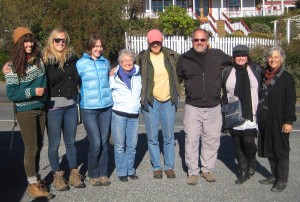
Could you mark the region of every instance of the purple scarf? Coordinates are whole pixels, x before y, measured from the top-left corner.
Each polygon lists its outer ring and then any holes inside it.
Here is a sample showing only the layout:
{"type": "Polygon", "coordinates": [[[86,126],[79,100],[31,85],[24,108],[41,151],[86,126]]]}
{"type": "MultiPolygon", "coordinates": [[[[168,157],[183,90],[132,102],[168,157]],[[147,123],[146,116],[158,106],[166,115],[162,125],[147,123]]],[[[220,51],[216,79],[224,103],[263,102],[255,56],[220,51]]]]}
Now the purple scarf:
{"type": "Polygon", "coordinates": [[[134,75],[136,71],[136,68],[134,67],[129,71],[131,72],[128,72],[124,71],[122,67],[120,66],[118,71],[118,75],[121,80],[126,84],[129,89],[131,89],[131,79],[132,75],[134,75]]]}

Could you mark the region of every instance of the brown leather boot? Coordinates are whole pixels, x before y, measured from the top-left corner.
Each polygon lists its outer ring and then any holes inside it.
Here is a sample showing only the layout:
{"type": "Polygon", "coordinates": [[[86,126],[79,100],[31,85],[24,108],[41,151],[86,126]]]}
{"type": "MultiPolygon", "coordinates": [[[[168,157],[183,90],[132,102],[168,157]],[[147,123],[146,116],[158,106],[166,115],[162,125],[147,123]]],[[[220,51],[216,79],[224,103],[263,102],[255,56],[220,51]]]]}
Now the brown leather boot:
{"type": "Polygon", "coordinates": [[[63,176],[64,175],[64,171],[58,171],[60,172],[56,172],[54,175],[54,180],[53,184],[56,190],[58,191],[62,191],[69,190],[69,187],[65,180],[63,176]]]}
{"type": "Polygon", "coordinates": [[[79,169],[72,169],[71,173],[70,174],[69,181],[69,185],[71,185],[75,187],[76,188],[83,188],[87,186],[83,183],[83,180],[82,182],[83,176],[79,173],[79,169]]]}
{"type": "Polygon", "coordinates": [[[46,187],[42,184],[41,183],[39,180],[37,183],[28,184],[27,190],[26,190],[29,197],[32,198],[45,198],[49,199],[53,198],[53,195],[49,192],[47,191],[46,187]]]}

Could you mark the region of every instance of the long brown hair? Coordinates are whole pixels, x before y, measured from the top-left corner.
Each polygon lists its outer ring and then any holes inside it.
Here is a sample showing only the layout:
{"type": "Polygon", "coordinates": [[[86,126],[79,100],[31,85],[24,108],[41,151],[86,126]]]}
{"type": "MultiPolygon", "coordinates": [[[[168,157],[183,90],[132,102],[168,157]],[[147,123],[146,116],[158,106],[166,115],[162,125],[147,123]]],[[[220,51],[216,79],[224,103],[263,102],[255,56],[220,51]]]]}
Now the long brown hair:
{"type": "Polygon", "coordinates": [[[38,67],[40,66],[39,64],[41,55],[38,49],[37,43],[32,34],[26,34],[22,36],[21,36],[19,40],[15,43],[14,42],[13,48],[11,54],[11,58],[12,62],[13,70],[17,74],[19,78],[26,76],[27,65],[30,63],[30,64],[34,64],[38,67]],[[29,41],[33,42],[33,44],[32,51],[30,55],[27,54],[24,47],[24,43],[29,41]]]}

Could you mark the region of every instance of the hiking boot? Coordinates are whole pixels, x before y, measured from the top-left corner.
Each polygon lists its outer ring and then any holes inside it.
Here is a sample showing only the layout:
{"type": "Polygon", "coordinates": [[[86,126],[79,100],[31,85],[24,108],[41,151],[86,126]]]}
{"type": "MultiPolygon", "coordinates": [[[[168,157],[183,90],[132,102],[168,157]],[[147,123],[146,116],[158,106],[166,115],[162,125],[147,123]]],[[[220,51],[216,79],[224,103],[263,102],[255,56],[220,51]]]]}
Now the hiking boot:
{"type": "Polygon", "coordinates": [[[216,182],[216,178],[214,174],[210,172],[201,172],[201,177],[206,178],[204,179],[208,182],[216,182]]]}
{"type": "Polygon", "coordinates": [[[64,191],[69,190],[69,187],[65,180],[63,176],[64,175],[64,171],[58,171],[60,172],[55,172],[54,177],[54,183],[53,181],[54,186],[57,191],[64,191]]]}
{"type": "Polygon", "coordinates": [[[99,179],[103,186],[109,186],[111,183],[108,177],[104,176],[102,177],[99,178],[99,179]]]}
{"type": "Polygon", "coordinates": [[[50,199],[54,197],[51,193],[47,191],[46,187],[42,184],[41,183],[39,180],[37,183],[28,184],[27,190],[26,191],[29,197],[32,198],[45,198],[50,199]]]}
{"type": "Polygon", "coordinates": [[[79,173],[79,169],[72,169],[72,170],[69,177],[69,185],[74,186],[76,188],[85,188],[86,186],[83,181],[82,182],[83,176],[79,173]]]}
{"type": "Polygon", "coordinates": [[[273,184],[277,181],[276,180],[273,176],[271,176],[265,179],[259,180],[259,183],[267,185],[273,184]]]}
{"type": "Polygon", "coordinates": [[[160,179],[162,179],[162,170],[157,170],[153,172],[153,178],[160,179]]]}
{"type": "Polygon", "coordinates": [[[167,178],[174,179],[172,178],[176,178],[176,176],[174,170],[170,169],[165,171],[167,178]]]}
{"type": "Polygon", "coordinates": [[[90,178],[89,181],[90,185],[93,186],[102,186],[102,184],[99,178],[90,178]]]}
{"type": "Polygon", "coordinates": [[[188,177],[187,182],[188,185],[196,185],[198,182],[198,175],[192,175],[188,177]]]}

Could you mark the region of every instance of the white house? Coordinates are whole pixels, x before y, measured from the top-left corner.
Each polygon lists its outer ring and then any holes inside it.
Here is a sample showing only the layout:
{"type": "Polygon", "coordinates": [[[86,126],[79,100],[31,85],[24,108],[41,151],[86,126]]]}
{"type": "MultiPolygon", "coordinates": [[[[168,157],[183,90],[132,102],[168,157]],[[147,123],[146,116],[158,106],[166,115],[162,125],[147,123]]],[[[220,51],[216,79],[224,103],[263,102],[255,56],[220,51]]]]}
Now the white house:
{"type": "Polygon", "coordinates": [[[187,9],[188,12],[191,17],[195,18],[195,14],[201,17],[206,17],[210,14],[213,18],[217,20],[221,20],[224,18],[224,14],[228,17],[238,17],[266,15],[278,15],[283,14],[284,11],[288,11],[289,8],[294,7],[296,0],[261,0],[261,3],[257,5],[255,0],[144,0],[144,17],[157,17],[157,12],[161,12],[164,11],[164,8],[171,5],[175,5],[180,6],[187,9]]]}
{"type": "Polygon", "coordinates": [[[209,31],[213,37],[222,37],[227,33],[231,34],[237,31],[241,32],[246,35],[250,34],[250,30],[243,21],[237,22],[233,22],[229,19],[235,17],[257,16],[276,15],[280,15],[288,11],[289,8],[294,7],[297,0],[227,0],[144,0],[144,11],[141,17],[149,17],[154,18],[158,17],[158,13],[164,11],[165,7],[173,5],[179,6],[185,8],[190,16],[201,21],[201,27],[209,31]]]}

